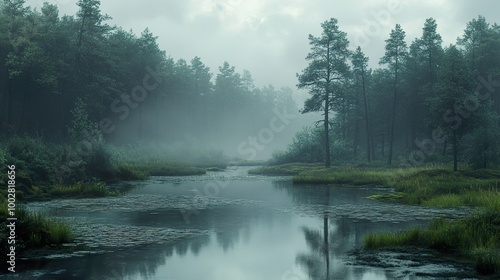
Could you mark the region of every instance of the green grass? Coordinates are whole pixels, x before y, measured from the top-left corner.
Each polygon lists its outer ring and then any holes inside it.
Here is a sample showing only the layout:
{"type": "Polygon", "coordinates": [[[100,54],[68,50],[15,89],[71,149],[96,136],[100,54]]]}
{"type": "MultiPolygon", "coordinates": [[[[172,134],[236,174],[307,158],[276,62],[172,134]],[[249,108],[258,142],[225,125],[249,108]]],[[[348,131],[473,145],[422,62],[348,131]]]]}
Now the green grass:
{"type": "Polygon", "coordinates": [[[165,161],[159,160],[154,160],[150,161],[132,162],[121,164],[120,166],[120,170],[126,170],[137,174],[141,174],[141,176],[180,176],[201,175],[206,174],[206,169],[194,167],[182,164],[176,164],[165,161]]]}
{"type": "Polygon", "coordinates": [[[365,236],[365,247],[368,249],[393,248],[401,247],[411,245],[411,244],[415,245],[419,239],[419,235],[421,234],[421,229],[417,228],[412,228],[410,229],[395,233],[396,232],[378,233],[370,233],[365,236]]]}
{"type": "Polygon", "coordinates": [[[360,165],[356,166],[338,166],[326,168],[318,164],[304,164],[295,163],[272,166],[265,166],[249,171],[253,174],[276,175],[293,175],[293,184],[339,184],[362,185],[372,185],[390,187],[403,194],[396,197],[392,194],[375,196],[370,198],[375,199],[390,200],[409,204],[442,207],[472,206],[477,207],[496,207],[500,210],[500,170],[476,170],[466,169],[455,172],[451,171],[451,167],[443,165],[433,165],[415,168],[402,169],[360,165]]]}
{"type": "Polygon", "coordinates": [[[365,246],[370,249],[393,248],[410,246],[425,247],[449,253],[457,253],[467,257],[475,262],[477,271],[483,274],[500,273],[500,170],[492,169],[475,170],[466,168],[453,173],[451,166],[441,165],[435,165],[405,169],[368,166],[338,166],[327,168],[318,165],[296,164],[287,165],[268,166],[253,171],[254,173],[280,175],[294,175],[293,180],[294,184],[340,184],[384,186],[394,188],[396,192],[369,196],[370,199],[436,207],[457,207],[468,206],[481,208],[476,213],[465,218],[451,221],[440,219],[433,220],[427,228],[413,228],[394,233],[373,233],[365,235],[365,246]]]}
{"type": "Polygon", "coordinates": [[[53,185],[47,189],[47,193],[51,196],[60,198],[64,197],[71,198],[79,198],[102,197],[115,195],[118,194],[109,190],[105,183],[100,182],[90,183],[78,182],[72,185],[53,185]]]}
{"type": "MultiPolygon", "coordinates": [[[[48,247],[56,247],[66,243],[72,242],[73,238],[69,228],[67,225],[61,222],[50,219],[41,214],[28,211],[21,207],[16,209],[15,216],[17,218],[16,225],[16,254],[31,249],[38,249],[48,247]]],[[[7,231],[3,229],[0,234],[1,254],[7,253],[7,231]]],[[[3,200],[0,210],[1,227],[6,229],[7,209],[3,200]]]]}
{"type": "Polygon", "coordinates": [[[306,172],[310,172],[313,170],[322,170],[325,168],[320,164],[295,163],[286,163],[288,164],[263,166],[252,169],[248,171],[249,174],[260,175],[267,175],[288,176],[297,175],[306,172]]]}
{"type": "Polygon", "coordinates": [[[395,193],[389,193],[373,195],[366,198],[373,200],[390,201],[399,201],[405,198],[406,196],[406,194],[405,193],[397,192],[395,193]]]}
{"type": "Polygon", "coordinates": [[[365,235],[365,247],[369,249],[394,248],[409,246],[413,246],[426,247],[449,253],[457,253],[465,255],[475,262],[477,272],[484,274],[490,274],[500,272],[500,212],[490,209],[482,212],[479,212],[462,219],[454,220],[435,219],[425,228],[412,228],[396,233],[373,233],[365,235]]]}

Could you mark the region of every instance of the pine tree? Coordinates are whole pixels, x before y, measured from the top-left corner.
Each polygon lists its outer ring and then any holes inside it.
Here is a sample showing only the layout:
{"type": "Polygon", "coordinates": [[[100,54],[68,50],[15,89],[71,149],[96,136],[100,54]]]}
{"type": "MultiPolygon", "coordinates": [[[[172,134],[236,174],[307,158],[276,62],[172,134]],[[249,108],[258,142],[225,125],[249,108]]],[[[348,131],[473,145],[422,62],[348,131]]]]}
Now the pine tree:
{"type": "Polygon", "coordinates": [[[301,73],[297,75],[299,81],[298,88],[303,89],[308,89],[311,96],[305,101],[303,113],[321,111],[323,111],[324,117],[323,121],[324,132],[325,166],[331,167],[329,130],[330,124],[329,114],[331,110],[331,100],[340,93],[338,89],[342,87],[341,83],[348,74],[347,58],[349,57],[347,34],[339,30],[337,19],[333,18],[321,24],[323,31],[319,38],[309,34],[309,43],[311,47],[311,51],[305,59],[310,63],[301,73]]]}

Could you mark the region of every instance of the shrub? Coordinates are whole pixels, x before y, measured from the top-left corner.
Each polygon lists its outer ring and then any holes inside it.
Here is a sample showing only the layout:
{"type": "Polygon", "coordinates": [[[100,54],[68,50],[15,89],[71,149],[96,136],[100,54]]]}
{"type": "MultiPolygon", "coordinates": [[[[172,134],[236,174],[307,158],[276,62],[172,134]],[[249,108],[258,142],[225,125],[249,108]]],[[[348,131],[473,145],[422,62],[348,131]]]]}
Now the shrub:
{"type": "Polygon", "coordinates": [[[324,161],[324,156],[323,133],[321,129],[316,128],[306,127],[295,135],[292,142],[288,147],[286,151],[279,151],[274,153],[270,163],[273,164],[277,164],[295,162],[305,162],[310,163],[324,161]]]}
{"type": "Polygon", "coordinates": [[[500,117],[491,109],[492,104],[488,103],[483,105],[484,107],[479,111],[477,127],[463,139],[466,144],[465,156],[467,159],[469,164],[477,168],[488,168],[499,163],[500,153],[500,143],[498,140],[500,137],[500,129],[498,125],[500,117]]]}
{"type": "Polygon", "coordinates": [[[85,168],[87,176],[98,178],[106,181],[114,179],[117,170],[113,163],[112,164],[111,156],[106,147],[103,143],[97,143],[91,150],[89,155],[85,159],[85,168]]]}
{"type": "Polygon", "coordinates": [[[0,145],[0,166],[4,166],[8,163],[6,161],[7,159],[7,155],[6,148],[0,145]]]}
{"type": "Polygon", "coordinates": [[[32,181],[36,181],[38,183],[49,183],[53,182],[55,175],[54,168],[54,164],[62,150],[54,145],[43,143],[43,141],[39,139],[35,139],[27,137],[14,137],[7,142],[6,151],[7,155],[6,159],[8,163],[16,165],[16,169],[28,173],[32,181]]]}

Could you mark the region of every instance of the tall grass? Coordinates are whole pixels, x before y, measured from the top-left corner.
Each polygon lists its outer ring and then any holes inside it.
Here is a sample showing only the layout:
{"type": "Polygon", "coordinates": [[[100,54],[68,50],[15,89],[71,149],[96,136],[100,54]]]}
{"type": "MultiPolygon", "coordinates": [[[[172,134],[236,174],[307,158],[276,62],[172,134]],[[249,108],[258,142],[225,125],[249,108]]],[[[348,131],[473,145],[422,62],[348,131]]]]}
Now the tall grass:
{"type": "MultiPolygon", "coordinates": [[[[31,212],[21,207],[17,209],[15,213],[17,218],[16,225],[16,248],[18,252],[22,252],[28,249],[34,249],[57,246],[62,244],[72,242],[73,238],[68,226],[62,222],[61,222],[46,218],[43,214],[31,212]]],[[[3,201],[0,210],[1,227],[6,229],[7,209],[3,201]]],[[[2,254],[7,253],[7,238],[6,231],[2,231],[3,234],[0,234],[0,239],[2,254]]]]}
{"type": "Polygon", "coordinates": [[[162,160],[153,160],[145,162],[131,162],[122,164],[118,167],[123,170],[133,170],[133,172],[147,176],[179,176],[198,175],[205,174],[206,170],[203,168],[199,168],[190,166],[183,164],[176,164],[162,160]]]}
{"type": "Polygon", "coordinates": [[[411,246],[422,246],[446,252],[457,252],[467,256],[476,262],[476,270],[483,274],[500,273],[500,170],[489,169],[475,170],[464,168],[457,172],[452,172],[451,167],[443,165],[432,165],[407,169],[367,167],[363,166],[353,167],[346,166],[340,167],[324,168],[316,166],[300,166],[296,164],[292,166],[282,165],[278,167],[264,167],[263,171],[270,170],[285,172],[292,170],[301,170],[293,178],[294,183],[323,184],[381,185],[397,189],[397,193],[377,195],[369,198],[376,199],[398,201],[409,204],[416,204],[437,207],[453,207],[470,206],[482,208],[478,212],[463,219],[449,221],[442,219],[433,220],[426,228],[413,228],[394,233],[374,233],[365,235],[365,246],[370,249],[411,246]]]}
{"type": "Polygon", "coordinates": [[[116,194],[113,192],[111,192],[105,184],[101,182],[92,182],[88,183],[84,182],[78,182],[71,185],[54,185],[48,188],[48,194],[55,197],[68,197],[72,198],[93,197],[103,197],[116,194]]]}
{"type": "Polygon", "coordinates": [[[457,220],[452,220],[436,219],[430,222],[427,228],[413,228],[396,233],[373,233],[365,235],[365,246],[369,249],[390,248],[406,246],[412,245],[417,246],[423,246],[445,252],[458,252],[467,256],[475,261],[477,271],[484,274],[488,274],[500,272],[500,212],[489,209],[485,211],[476,213],[468,217],[457,220]]]}
{"type": "Polygon", "coordinates": [[[140,144],[121,147],[111,147],[110,151],[115,162],[126,165],[141,164],[152,164],[190,166],[202,168],[213,167],[226,168],[229,159],[224,155],[222,151],[208,148],[199,148],[201,145],[191,138],[185,141],[166,145],[157,146],[140,144]]]}

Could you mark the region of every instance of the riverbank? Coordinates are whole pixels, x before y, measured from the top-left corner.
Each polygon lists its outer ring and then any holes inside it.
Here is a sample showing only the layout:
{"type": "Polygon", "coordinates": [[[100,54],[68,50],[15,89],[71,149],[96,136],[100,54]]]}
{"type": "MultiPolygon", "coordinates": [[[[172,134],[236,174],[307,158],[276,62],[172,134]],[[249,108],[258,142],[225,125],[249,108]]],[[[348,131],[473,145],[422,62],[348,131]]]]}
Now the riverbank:
{"type": "Polygon", "coordinates": [[[500,273],[500,196],[500,170],[489,169],[483,170],[464,169],[453,173],[450,166],[438,165],[405,169],[370,166],[340,166],[328,168],[319,165],[292,163],[276,166],[265,166],[252,170],[251,174],[292,175],[294,184],[336,184],[369,185],[390,188],[394,190],[385,194],[370,196],[369,198],[390,202],[437,207],[477,207],[478,211],[466,218],[455,220],[445,220],[441,219],[432,221],[427,228],[414,228],[396,233],[373,233],[365,236],[365,245],[367,249],[383,249],[413,246],[428,248],[451,254],[459,254],[473,261],[478,272],[484,274],[491,274],[500,273]]]}
{"type": "Polygon", "coordinates": [[[332,184],[369,185],[394,189],[396,191],[382,195],[369,197],[373,199],[388,200],[407,204],[440,207],[456,207],[467,206],[500,209],[500,170],[479,170],[465,169],[454,173],[449,167],[442,165],[429,166],[405,169],[370,166],[338,166],[326,168],[318,164],[311,164],[292,163],[274,166],[264,166],[249,171],[250,174],[271,175],[283,175],[293,176],[293,184],[332,184]]]}
{"type": "MultiPolygon", "coordinates": [[[[8,223],[14,225],[10,230],[10,235],[5,230],[0,233],[0,253],[4,256],[13,251],[16,258],[22,257],[26,252],[34,250],[44,249],[52,251],[63,249],[63,244],[71,243],[73,240],[73,235],[70,230],[68,225],[62,222],[47,218],[41,214],[32,212],[20,207],[14,211],[16,220],[8,223]]],[[[3,229],[7,227],[7,220],[10,216],[6,206],[7,202],[4,198],[0,203],[6,207],[0,207],[0,225],[3,229]]]]}
{"type": "MultiPolygon", "coordinates": [[[[73,241],[73,235],[68,225],[63,222],[47,218],[45,215],[23,209],[23,204],[36,201],[47,201],[59,199],[74,199],[108,197],[120,196],[128,192],[133,186],[130,182],[145,180],[151,176],[183,176],[202,175],[211,170],[223,170],[226,166],[220,162],[212,166],[210,162],[201,162],[200,167],[196,167],[182,163],[175,163],[161,159],[148,160],[140,159],[119,161],[110,159],[105,152],[98,152],[100,158],[97,165],[91,164],[95,161],[89,159],[89,163],[72,166],[62,166],[66,169],[59,173],[57,169],[50,166],[49,162],[56,159],[56,155],[34,156],[25,152],[26,145],[38,153],[48,152],[48,148],[44,144],[28,139],[13,141],[8,154],[3,150],[4,156],[0,160],[4,163],[12,163],[16,170],[15,179],[15,192],[8,197],[15,195],[18,209],[15,216],[19,221],[16,225],[16,254],[20,257],[38,252],[37,254],[60,252],[66,252],[82,248],[67,245],[73,241]],[[18,149],[17,145],[23,147],[18,149]]],[[[0,226],[6,228],[8,188],[0,190],[0,199],[2,207],[0,207],[0,226]]],[[[0,242],[6,245],[1,247],[0,253],[7,254],[10,249],[7,240],[8,236],[3,231],[0,235],[0,242]]],[[[7,171],[4,176],[0,176],[0,184],[8,185],[7,171]]]]}

